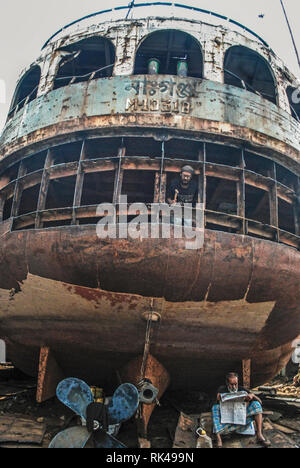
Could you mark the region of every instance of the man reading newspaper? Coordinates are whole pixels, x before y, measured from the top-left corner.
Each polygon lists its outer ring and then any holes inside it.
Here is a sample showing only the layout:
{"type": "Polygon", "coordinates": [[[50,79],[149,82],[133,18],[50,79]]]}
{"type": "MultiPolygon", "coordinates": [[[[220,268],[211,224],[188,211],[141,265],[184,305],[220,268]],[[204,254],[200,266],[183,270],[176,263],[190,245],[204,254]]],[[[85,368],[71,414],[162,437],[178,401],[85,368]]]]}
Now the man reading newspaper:
{"type": "Polygon", "coordinates": [[[217,394],[217,401],[212,410],[214,432],[217,438],[217,447],[222,449],[222,441],[221,434],[228,434],[232,432],[240,432],[246,429],[255,421],[257,433],[257,441],[266,448],[271,445],[269,441],[264,438],[262,431],[263,420],[262,417],[262,403],[259,398],[243,387],[239,386],[238,375],[232,372],[226,376],[226,385],[219,388],[217,394]]]}

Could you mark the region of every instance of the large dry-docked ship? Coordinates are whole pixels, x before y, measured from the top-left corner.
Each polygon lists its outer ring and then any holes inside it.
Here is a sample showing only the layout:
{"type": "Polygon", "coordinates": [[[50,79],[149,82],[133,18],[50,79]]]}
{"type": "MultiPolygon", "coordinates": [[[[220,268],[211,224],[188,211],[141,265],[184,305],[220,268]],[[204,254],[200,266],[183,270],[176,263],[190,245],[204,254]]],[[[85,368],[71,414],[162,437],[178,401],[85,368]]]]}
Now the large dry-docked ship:
{"type": "MultiPolygon", "coordinates": [[[[0,337],[6,341],[9,359],[27,374],[37,375],[41,350],[50,350],[63,375],[83,378],[89,382],[115,386],[117,372],[147,350],[167,369],[173,388],[212,389],[222,381],[225,371],[251,371],[251,384],[261,383],[277,374],[290,358],[293,342],[300,332],[300,210],[299,161],[300,113],[299,99],[294,99],[299,83],[262,38],[233,20],[177,3],[169,14],[163,11],[170,3],[157,2],[157,16],[147,16],[147,5],[134,9],[135,18],[127,17],[125,7],[92,15],[63,28],[46,43],[39,58],[22,74],[17,86],[0,145],[0,337]],[[198,200],[205,208],[204,245],[198,250],[186,249],[185,238],[99,239],[96,230],[98,205],[104,202],[118,206],[121,195],[127,195],[129,203],[164,203],[169,183],[187,163],[194,168],[198,189],[198,200]]],[[[128,210],[128,223],[136,214],[128,210]]]]}

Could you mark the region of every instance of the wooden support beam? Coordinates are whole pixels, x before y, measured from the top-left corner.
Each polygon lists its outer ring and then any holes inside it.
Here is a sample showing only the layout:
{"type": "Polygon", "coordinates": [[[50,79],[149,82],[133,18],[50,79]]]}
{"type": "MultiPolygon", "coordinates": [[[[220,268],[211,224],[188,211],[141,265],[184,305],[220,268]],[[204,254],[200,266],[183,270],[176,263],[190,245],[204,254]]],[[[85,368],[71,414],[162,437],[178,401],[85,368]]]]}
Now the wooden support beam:
{"type": "Polygon", "coordinates": [[[6,199],[4,195],[2,194],[0,194],[0,222],[4,221],[3,220],[4,212],[4,208],[6,199]]]}
{"type": "Polygon", "coordinates": [[[37,389],[36,400],[39,404],[52,398],[56,395],[56,389],[59,382],[64,379],[64,375],[61,369],[57,363],[55,358],[49,347],[42,347],[40,350],[39,368],[38,377],[37,389]]]}
{"type": "MultiPolygon", "coordinates": [[[[276,172],[276,166],[274,162],[271,169],[271,173],[273,181],[271,184],[269,192],[270,217],[270,225],[273,226],[278,229],[279,228],[278,207],[277,181],[276,172]]],[[[277,242],[279,239],[279,233],[277,231],[277,238],[277,242]]]]}
{"type": "Polygon", "coordinates": [[[22,178],[26,173],[26,168],[22,160],[19,167],[19,168],[17,180],[15,186],[14,196],[13,201],[11,215],[11,217],[15,217],[18,216],[21,201],[23,190],[23,183],[22,178]]]}
{"type": "Polygon", "coordinates": [[[49,170],[52,165],[54,161],[54,158],[52,153],[51,150],[48,150],[45,162],[43,174],[41,183],[37,207],[37,213],[35,223],[35,228],[38,229],[43,227],[43,224],[41,220],[40,213],[38,212],[45,210],[46,202],[49,186],[50,181],[50,177],[49,170]]]}
{"type": "Polygon", "coordinates": [[[251,387],[251,359],[247,359],[242,361],[243,380],[243,385],[246,389],[250,389],[251,387]]]}
{"type": "Polygon", "coordinates": [[[122,162],[124,157],[126,153],[126,149],[123,145],[119,150],[118,154],[119,160],[117,168],[115,174],[114,190],[113,199],[113,204],[118,204],[120,201],[120,197],[122,192],[122,188],[124,175],[124,170],[122,167],[122,162]]]}
{"type": "Polygon", "coordinates": [[[73,208],[72,225],[73,225],[77,224],[76,215],[76,208],[80,207],[81,203],[82,195],[84,180],[84,175],[85,175],[82,164],[86,157],[86,146],[85,139],[82,144],[82,145],[78,167],[76,179],[74,196],[73,203],[73,208]]]}
{"type": "Polygon", "coordinates": [[[206,175],[206,143],[203,143],[203,145],[198,154],[198,161],[203,163],[202,165],[202,169],[198,177],[198,203],[202,203],[203,205],[204,210],[206,206],[206,180],[207,182],[206,175]]]}
{"type": "Polygon", "coordinates": [[[298,176],[297,180],[297,184],[295,188],[296,195],[293,201],[293,210],[294,216],[295,230],[295,234],[299,236],[300,236],[300,181],[298,176]]]}
{"type": "Polygon", "coordinates": [[[245,160],[244,149],[242,149],[240,154],[240,158],[239,165],[241,172],[240,170],[239,180],[237,183],[237,215],[243,218],[241,233],[242,234],[246,234],[245,215],[246,217],[246,200],[245,177],[245,160]]]}

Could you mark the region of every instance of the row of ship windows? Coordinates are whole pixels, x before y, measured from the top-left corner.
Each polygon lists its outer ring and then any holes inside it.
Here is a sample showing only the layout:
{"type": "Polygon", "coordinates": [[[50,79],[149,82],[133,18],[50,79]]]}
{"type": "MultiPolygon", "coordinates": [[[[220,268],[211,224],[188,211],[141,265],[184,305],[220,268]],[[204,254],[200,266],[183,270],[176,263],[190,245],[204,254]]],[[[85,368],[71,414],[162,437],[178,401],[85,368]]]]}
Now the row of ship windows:
{"type": "MultiPolygon", "coordinates": [[[[199,153],[202,149],[203,143],[199,141],[173,138],[163,144],[151,137],[125,137],[86,139],[85,144],[85,160],[113,158],[118,157],[120,148],[125,148],[124,153],[125,157],[147,157],[152,159],[160,158],[173,159],[188,161],[198,161],[199,153]]],[[[267,177],[271,177],[296,192],[298,185],[298,176],[280,164],[275,163],[275,178],[273,172],[273,161],[247,150],[244,153],[245,169],[267,177]]],[[[240,167],[240,159],[241,149],[219,143],[206,143],[206,162],[234,167],[240,167]]],[[[51,149],[54,166],[79,161],[83,143],[79,141],[56,146],[51,149]]],[[[28,174],[43,169],[47,154],[46,150],[26,158],[22,161],[28,174]]],[[[20,163],[19,162],[0,172],[0,189],[11,182],[17,179],[20,163]]]]}
{"type": "MultiPolygon", "coordinates": [[[[176,30],[166,30],[150,34],[142,43],[137,51],[135,59],[134,74],[165,74],[203,78],[203,54],[199,43],[192,35],[176,30]]],[[[82,82],[98,78],[103,78],[112,76],[116,58],[115,49],[112,43],[107,38],[93,37],[60,49],[66,53],[59,65],[53,84],[53,89],[61,88],[75,82],[82,82]]],[[[224,64],[224,84],[232,85],[260,95],[277,105],[277,86],[272,69],[266,60],[258,53],[243,46],[233,46],[226,52],[224,64]]],[[[16,90],[9,116],[29,102],[36,98],[40,81],[41,71],[40,66],[35,66],[27,72],[20,82],[16,90]]],[[[292,114],[296,120],[300,120],[300,108],[299,99],[295,98],[296,88],[288,87],[287,92],[292,114]]]]}
{"type": "MultiPolygon", "coordinates": [[[[148,157],[148,161],[158,158],[162,159],[162,143],[149,138],[127,138],[88,139],[84,144],[85,160],[117,157],[120,147],[124,148],[122,153],[129,157],[141,155],[148,157]]],[[[237,181],[223,178],[221,174],[217,177],[206,175],[206,209],[216,212],[220,212],[237,215],[238,211],[237,198],[237,181]]],[[[116,174],[115,170],[103,170],[99,172],[85,172],[82,190],[82,194],[79,206],[89,206],[112,201],[115,188],[116,174]]],[[[137,202],[152,203],[155,191],[156,170],[125,170],[122,182],[121,193],[128,196],[128,203],[137,202]]],[[[246,170],[255,172],[276,180],[297,193],[298,177],[283,167],[267,159],[246,151],[243,156],[246,170]]],[[[259,180],[256,186],[245,183],[245,217],[267,225],[272,224],[271,219],[272,202],[269,193],[259,187],[259,180]]],[[[51,178],[47,191],[44,210],[58,209],[73,206],[76,183],[76,175],[65,176],[61,174],[60,178],[51,178]]],[[[175,139],[163,144],[163,154],[165,158],[181,159],[193,163],[199,160],[199,154],[203,149],[203,144],[200,142],[175,139]]],[[[240,167],[241,149],[210,143],[205,146],[207,163],[222,164],[226,174],[226,166],[240,167]]],[[[296,234],[297,202],[288,202],[278,196],[278,228],[296,234]]],[[[36,185],[24,189],[18,204],[18,209],[13,216],[20,216],[37,211],[41,185],[37,178],[36,185]]],[[[57,165],[78,161],[83,147],[82,142],[65,145],[51,149],[52,164],[57,165]]],[[[46,151],[23,160],[23,175],[43,169],[47,155],[46,151]]],[[[18,177],[20,163],[4,171],[0,179],[0,189],[4,193],[6,187],[18,177]]],[[[15,189],[12,188],[3,206],[3,220],[10,218],[12,214],[15,189]]],[[[167,177],[166,182],[168,186],[177,173],[168,172],[166,165],[167,177]]]]}

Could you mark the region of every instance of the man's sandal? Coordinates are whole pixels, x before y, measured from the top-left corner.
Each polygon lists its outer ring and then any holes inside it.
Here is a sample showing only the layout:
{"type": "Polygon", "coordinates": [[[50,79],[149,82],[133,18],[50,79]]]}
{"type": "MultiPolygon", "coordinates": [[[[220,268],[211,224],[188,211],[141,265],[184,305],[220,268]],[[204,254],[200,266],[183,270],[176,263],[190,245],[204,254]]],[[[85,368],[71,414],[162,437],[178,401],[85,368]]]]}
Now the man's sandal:
{"type": "Polygon", "coordinates": [[[271,446],[271,442],[267,439],[257,439],[257,443],[261,445],[266,448],[272,447],[271,446]]]}

